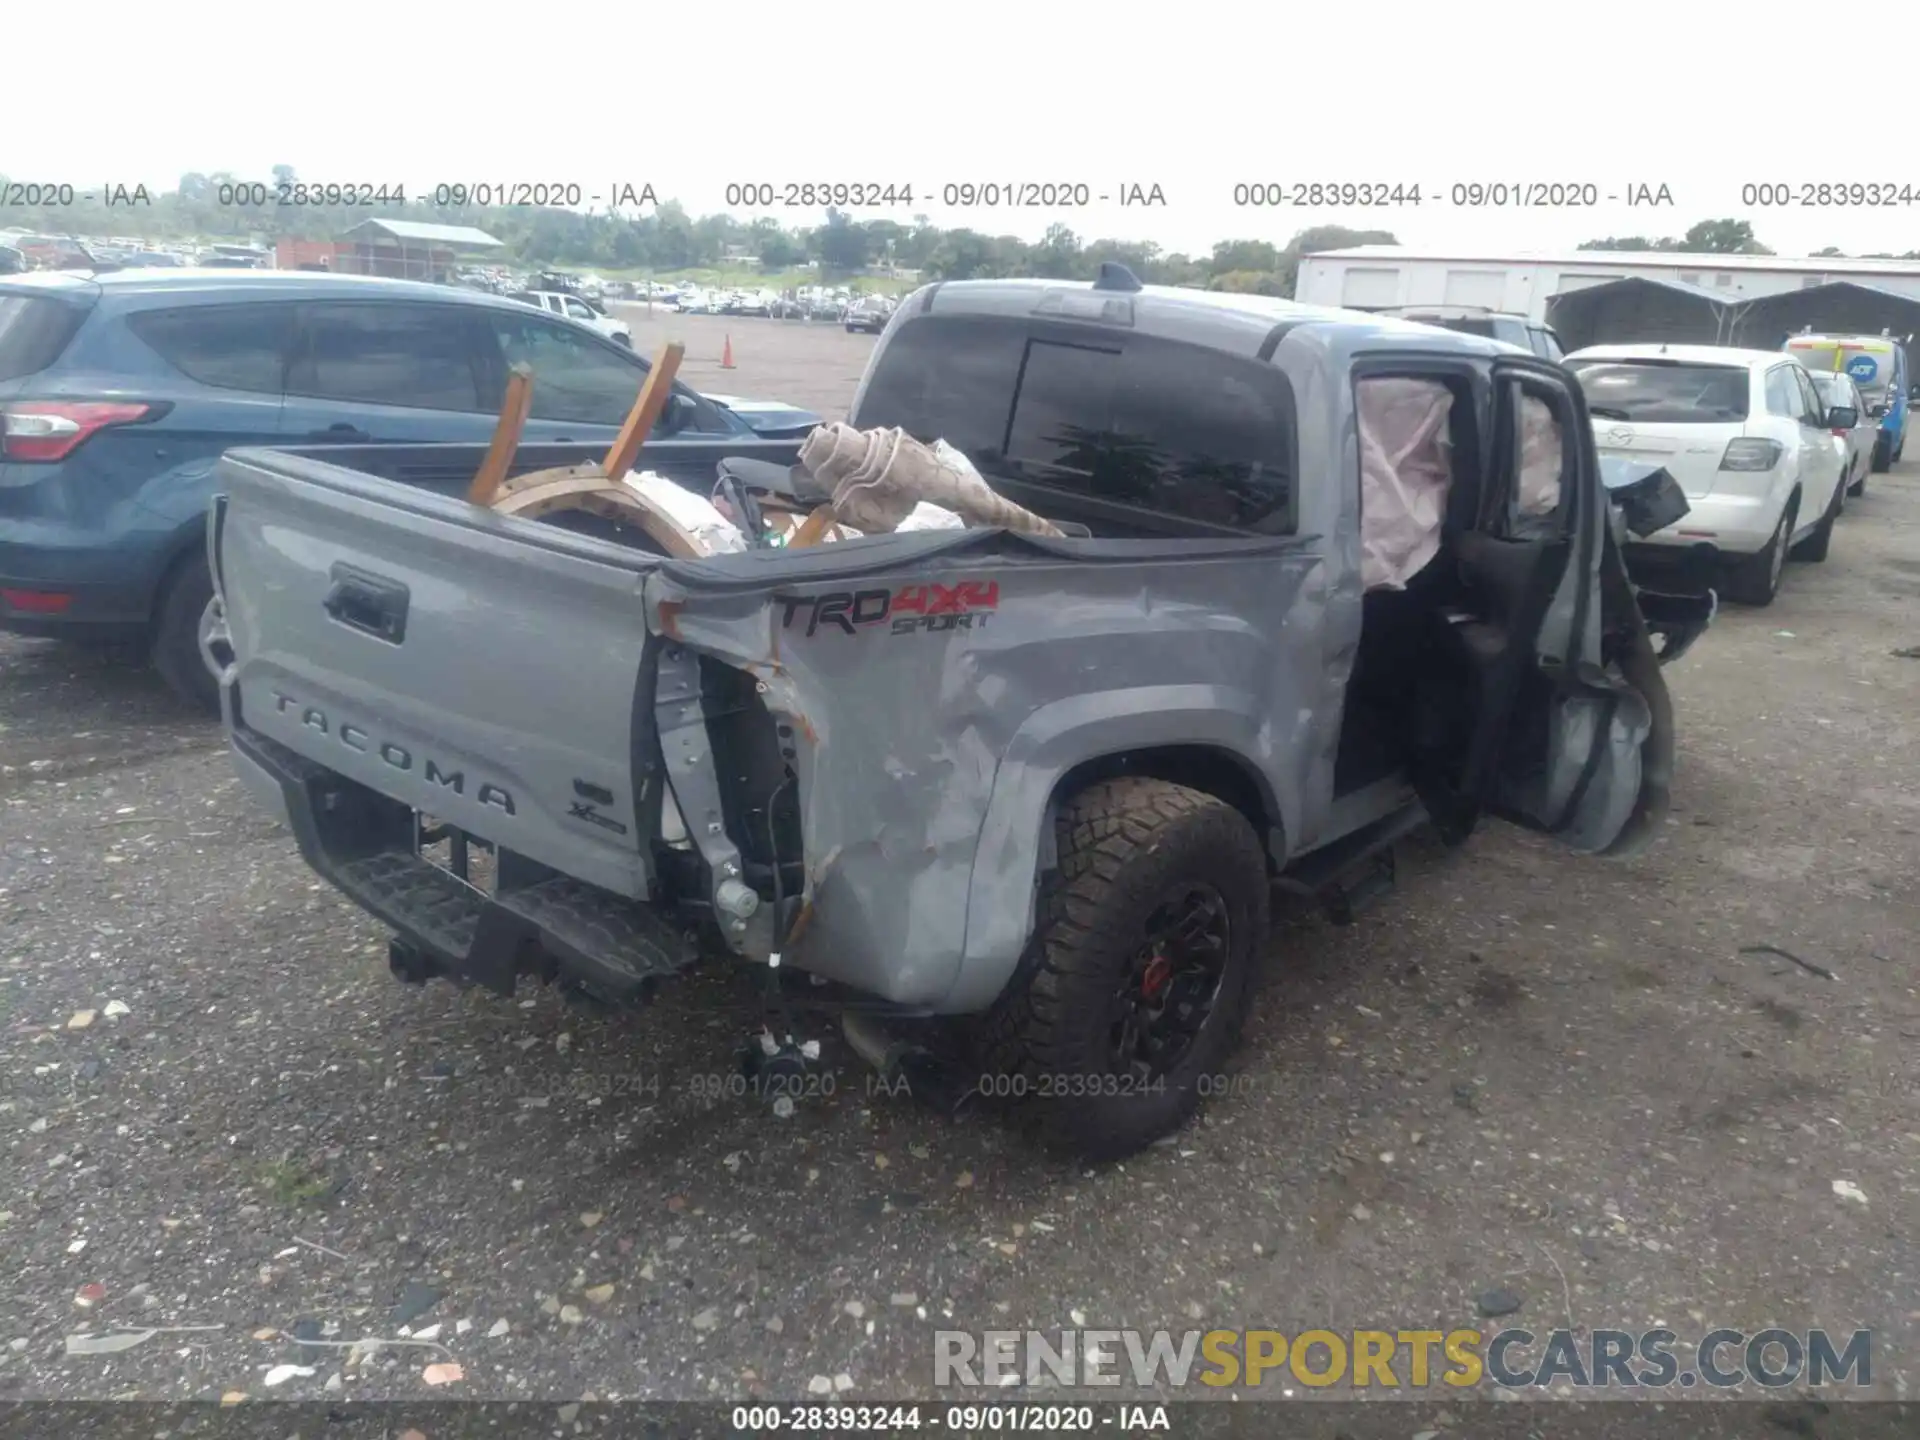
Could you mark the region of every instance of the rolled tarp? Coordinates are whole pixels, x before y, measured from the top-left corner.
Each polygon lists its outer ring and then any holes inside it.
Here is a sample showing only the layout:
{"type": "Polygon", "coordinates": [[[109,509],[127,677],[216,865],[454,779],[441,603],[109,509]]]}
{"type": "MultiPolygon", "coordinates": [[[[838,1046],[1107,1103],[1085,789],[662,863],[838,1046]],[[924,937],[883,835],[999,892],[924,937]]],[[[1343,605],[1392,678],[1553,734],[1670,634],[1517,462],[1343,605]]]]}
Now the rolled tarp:
{"type": "Polygon", "coordinates": [[[1063,533],[1046,520],[995,493],[963,454],[941,441],[927,446],[895,427],[860,431],[841,422],[815,428],[802,443],[799,462],[832,496],[832,508],[840,521],[868,534],[893,532],[923,503],[956,513],[968,526],[1005,529],[1060,538],[1063,533]]]}

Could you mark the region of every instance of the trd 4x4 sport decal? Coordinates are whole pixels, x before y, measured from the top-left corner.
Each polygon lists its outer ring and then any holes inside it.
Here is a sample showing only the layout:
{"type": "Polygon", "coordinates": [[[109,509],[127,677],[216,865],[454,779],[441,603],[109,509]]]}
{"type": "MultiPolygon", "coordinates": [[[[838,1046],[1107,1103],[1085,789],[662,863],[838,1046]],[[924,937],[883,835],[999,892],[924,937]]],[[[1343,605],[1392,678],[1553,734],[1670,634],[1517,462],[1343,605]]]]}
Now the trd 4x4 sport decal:
{"type": "Polygon", "coordinates": [[[802,628],[809,637],[828,627],[850,634],[885,623],[893,635],[950,631],[983,627],[997,609],[999,597],[997,581],[962,580],[950,585],[935,583],[907,585],[895,590],[881,588],[829,592],[808,596],[775,595],[774,601],[783,608],[782,629],[802,628]]]}

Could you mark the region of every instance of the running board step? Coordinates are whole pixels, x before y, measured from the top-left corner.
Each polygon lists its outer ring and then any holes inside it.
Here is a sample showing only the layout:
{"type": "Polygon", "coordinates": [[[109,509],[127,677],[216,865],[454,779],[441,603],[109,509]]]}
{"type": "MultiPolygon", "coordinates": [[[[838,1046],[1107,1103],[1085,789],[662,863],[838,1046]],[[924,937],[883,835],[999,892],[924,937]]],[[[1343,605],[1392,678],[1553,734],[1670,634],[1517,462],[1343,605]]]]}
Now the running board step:
{"type": "Polygon", "coordinates": [[[417,854],[389,851],[337,864],[332,876],[341,889],[400,934],[393,965],[402,978],[421,981],[431,975],[484,985],[510,997],[524,972],[549,980],[563,979],[614,1005],[644,1004],[660,981],[687,970],[699,957],[697,944],[652,909],[560,876],[495,896],[483,894],[417,854]]]}
{"type": "Polygon", "coordinates": [[[1351,924],[1361,910],[1392,891],[1396,880],[1394,845],[1429,819],[1422,808],[1413,806],[1377,821],[1319,851],[1311,853],[1281,875],[1277,882],[1281,889],[1319,902],[1332,924],[1351,924]]]}

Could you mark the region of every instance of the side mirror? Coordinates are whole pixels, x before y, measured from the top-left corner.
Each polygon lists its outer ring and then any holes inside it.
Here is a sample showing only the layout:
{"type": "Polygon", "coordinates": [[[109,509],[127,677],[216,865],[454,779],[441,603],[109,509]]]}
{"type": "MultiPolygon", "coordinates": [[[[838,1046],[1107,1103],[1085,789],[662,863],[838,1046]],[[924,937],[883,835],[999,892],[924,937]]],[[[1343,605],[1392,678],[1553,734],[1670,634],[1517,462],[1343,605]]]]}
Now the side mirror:
{"type": "Polygon", "coordinates": [[[1829,410],[1827,419],[1828,427],[1835,430],[1849,430],[1859,423],[1859,411],[1853,406],[1835,406],[1829,410]]]}
{"type": "Polygon", "coordinates": [[[690,396],[677,391],[672,395],[656,429],[662,435],[678,434],[695,425],[698,415],[698,406],[690,396]]]}

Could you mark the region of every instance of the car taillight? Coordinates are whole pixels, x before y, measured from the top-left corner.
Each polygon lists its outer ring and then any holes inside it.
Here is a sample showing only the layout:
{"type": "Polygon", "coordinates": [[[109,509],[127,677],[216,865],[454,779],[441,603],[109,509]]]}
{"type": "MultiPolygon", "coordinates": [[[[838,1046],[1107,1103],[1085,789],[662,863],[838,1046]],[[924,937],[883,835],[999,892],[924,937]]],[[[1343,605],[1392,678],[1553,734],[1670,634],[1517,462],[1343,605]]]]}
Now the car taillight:
{"type": "Polygon", "coordinates": [[[1763,472],[1771,470],[1777,466],[1783,454],[1783,448],[1779,443],[1759,437],[1741,437],[1730,441],[1719,467],[1722,471],[1763,472]]]}
{"type": "Polygon", "coordinates": [[[19,401],[0,406],[0,458],[13,462],[52,462],[65,459],[90,436],[106,428],[139,422],[156,416],[160,407],[138,402],[81,402],[19,401]]]}
{"type": "Polygon", "coordinates": [[[0,589],[0,601],[17,612],[29,614],[57,615],[66,613],[70,608],[72,596],[65,592],[32,591],[17,589],[0,589]]]}

